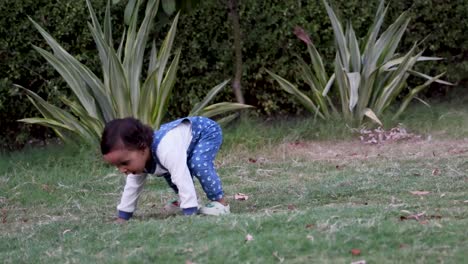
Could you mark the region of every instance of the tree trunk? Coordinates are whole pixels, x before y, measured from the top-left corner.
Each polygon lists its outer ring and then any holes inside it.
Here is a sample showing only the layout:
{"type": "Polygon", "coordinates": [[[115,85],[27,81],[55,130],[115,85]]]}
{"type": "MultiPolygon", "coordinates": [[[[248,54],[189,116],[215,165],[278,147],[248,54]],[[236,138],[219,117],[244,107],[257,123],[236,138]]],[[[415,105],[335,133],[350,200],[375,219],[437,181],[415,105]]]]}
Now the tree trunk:
{"type": "Polygon", "coordinates": [[[232,22],[234,42],[235,56],[235,74],[234,79],[232,83],[232,88],[238,102],[244,104],[245,102],[242,91],[241,79],[242,77],[242,48],[240,26],[239,20],[238,5],[238,0],[228,0],[229,12],[229,16],[232,22]]]}

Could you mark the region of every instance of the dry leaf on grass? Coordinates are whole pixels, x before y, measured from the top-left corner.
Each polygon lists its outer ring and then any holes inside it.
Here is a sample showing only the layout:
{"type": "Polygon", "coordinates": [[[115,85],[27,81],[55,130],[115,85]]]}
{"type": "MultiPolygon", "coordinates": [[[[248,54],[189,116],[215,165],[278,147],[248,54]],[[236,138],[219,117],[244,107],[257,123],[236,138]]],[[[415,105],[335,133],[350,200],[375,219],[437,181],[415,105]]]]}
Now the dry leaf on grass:
{"type": "Polygon", "coordinates": [[[381,127],[372,130],[370,129],[362,129],[359,131],[360,137],[361,142],[365,144],[380,144],[390,142],[395,142],[403,140],[420,140],[422,136],[410,133],[404,128],[400,125],[391,129],[386,131],[381,127]]]}
{"type": "Polygon", "coordinates": [[[234,199],[237,200],[242,200],[240,201],[247,200],[248,200],[249,196],[245,194],[241,193],[238,193],[234,195],[234,199]]]}
{"type": "Polygon", "coordinates": [[[351,262],[351,264],[366,264],[366,261],[364,260],[358,260],[360,261],[351,262]]]}
{"type": "Polygon", "coordinates": [[[250,241],[254,240],[253,236],[249,234],[247,234],[245,238],[245,241],[250,241]]]}
{"type": "Polygon", "coordinates": [[[351,249],[351,253],[353,256],[357,256],[361,254],[361,250],[357,249],[351,249]]]}
{"type": "Polygon", "coordinates": [[[421,212],[423,213],[414,214],[406,216],[400,216],[400,221],[408,220],[412,219],[417,220],[419,221],[421,218],[425,216],[425,212],[421,212]]]}
{"type": "Polygon", "coordinates": [[[281,264],[284,260],[284,257],[282,257],[277,254],[279,253],[275,251],[274,253],[273,251],[273,256],[277,258],[281,264]]]}
{"type": "Polygon", "coordinates": [[[2,211],[2,223],[6,223],[7,222],[7,218],[8,212],[6,208],[3,208],[2,211]]]}
{"type": "Polygon", "coordinates": [[[427,221],[431,219],[435,219],[437,220],[442,219],[442,215],[426,215],[425,211],[417,214],[412,214],[405,210],[401,210],[403,211],[401,212],[408,213],[410,214],[407,216],[400,216],[400,221],[411,220],[416,220],[420,222],[422,224],[426,224],[430,223],[427,221]]]}
{"type": "Polygon", "coordinates": [[[410,191],[411,194],[416,195],[417,195],[421,196],[426,195],[431,193],[428,191],[410,191]]]}

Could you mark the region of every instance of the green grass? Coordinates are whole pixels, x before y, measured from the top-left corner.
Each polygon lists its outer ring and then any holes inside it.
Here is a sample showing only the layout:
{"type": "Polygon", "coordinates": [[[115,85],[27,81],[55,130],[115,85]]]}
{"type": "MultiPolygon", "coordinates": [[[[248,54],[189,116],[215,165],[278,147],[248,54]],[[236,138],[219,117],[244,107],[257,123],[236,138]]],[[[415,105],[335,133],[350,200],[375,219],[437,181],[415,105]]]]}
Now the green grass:
{"type": "Polygon", "coordinates": [[[201,217],[166,216],[158,209],[173,196],[163,180],[153,177],[149,179],[134,219],[124,225],[114,224],[115,211],[125,179],[113,169],[104,165],[96,151],[83,148],[52,146],[5,154],[0,159],[0,262],[5,263],[183,263],[189,261],[196,263],[346,263],[363,259],[370,263],[463,263],[468,255],[468,142],[463,138],[468,137],[468,111],[460,104],[447,104],[432,105],[430,112],[425,106],[414,106],[402,119],[403,124],[413,131],[433,135],[434,149],[431,153],[431,143],[425,143],[427,149],[420,153],[417,144],[412,148],[402,148],[412,142],[405,142],[388,146],[362,146],[347,127],[339,123],[321,124],[305,119],[266,121],[248,119],[237,125],[225,128],[225,142],[217,160],[219,169],[233,214],[221,217],[201,217]],[[356,152],[360,154],[375,151],[380,155],[368,156],[328,156],[322,159],[310,158],[318,139],[331,150],[336,146],[351,142],[347,153],[356,152]],[[231,197],[239,192],[249,195],[248,201],[236,201],[231,197]],[[418,221],[413,219],[405,220],[408,215],[422,212],[426,215],[418,221]],[[417,196],[409,192],[420,190],[429,191],[429,195],[417,196]],[[350,249],[360,249],[361,256],[353,256],[350,249]],[[446,149],[435,143],[450,140],[446,149]],[[253,241],[244,241],[247,234],[253,235],[253,241]]]}

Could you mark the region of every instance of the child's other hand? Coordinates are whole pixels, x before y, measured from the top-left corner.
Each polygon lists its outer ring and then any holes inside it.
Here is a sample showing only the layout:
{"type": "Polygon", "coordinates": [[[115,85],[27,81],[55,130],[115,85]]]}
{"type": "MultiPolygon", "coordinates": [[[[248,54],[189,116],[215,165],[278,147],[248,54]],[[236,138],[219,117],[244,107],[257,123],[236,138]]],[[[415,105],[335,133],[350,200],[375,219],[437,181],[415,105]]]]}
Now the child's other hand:
{"type": "Polygon", "coordinates": [[[116,218],[114,222],[118,224],[123,224],[127,223],[128,220],[121,218],[116,218]]]}

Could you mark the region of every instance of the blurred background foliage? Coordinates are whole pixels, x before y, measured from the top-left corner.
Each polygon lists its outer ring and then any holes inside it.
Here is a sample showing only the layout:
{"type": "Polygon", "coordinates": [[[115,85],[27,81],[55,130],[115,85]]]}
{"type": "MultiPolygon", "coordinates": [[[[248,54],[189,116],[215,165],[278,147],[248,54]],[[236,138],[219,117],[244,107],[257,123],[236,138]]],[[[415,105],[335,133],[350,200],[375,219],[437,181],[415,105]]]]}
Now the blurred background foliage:
{"type": "MultiPolygon", "coordinates": [[[[28,19],[29,15],[49,32],[71,53],[97,73],[100,69],[95,46],[86,24],[89,19],[85,1],[67,0],[22,0],[0,0],[0,148],[14,149],[22,146],[31,139],[42,139],[51,135],[50,131],[40,126],[26,125],[15,120],[39,115],[23,93],[13,88],[12,83],[19,84],[37,93],[43,98],[56,105],[60,104],[59,95],[70,96],[68,87],[56,71],[32,48],[32,44],[48,49],[47,45],[28,19]]],[[[303,113],[303,107],[281,89],[264,70],[269,69],[307,90],[307,85],[300,81],[300,70],[296,62],[296,56],[308,58],[302,42],[292,33],[296,25],[303,27],[310,35],[316,47],[325,58],[325,63],[332,63],[334,56],[333,32],[322,1],[288,0],[271,0],[247,1],[239,1],[239,12],[242,32],[243,72],[242,84],[246,103],[256,106],[255,114],[261,116],[290,115],[303,113]]],[[[183,49],[178,75],[169,109],[168,119],[186,115],[196,102],[200,101],[214,85],[233,76],[234,55],[232,30],[226,0],[200,1],[200,3],[181,15],[174,47],[183,49]]],[[[394,21],[404,10],[409,10],[411,20],[401,46],[402,51],[410,49],[414,42],[424,39],[425,56],[445,57],[445,61],[419,64],[420,71],[433,75],[447,71],[445,79],[465,87],[468,79],[468,22],[468,0],[416,0],[412,1],[394,0],[387,1],[390,7],[386,22],[394,21]]],[[[340,12],[340,16],[352,22],[358,36],[364,35],[372,20],[379,1],[370,1],[365,4],[357,0],[335,0],[331,2],[340,12]]],[[[114,33],[118,42],[124,21],[123,16],[127,1],[122,1],[112,6],[114,33]]],[[[442,97],[450,92],[451,87],[434,84],[423,95],[429,98],[442,97]]],[[[159,36],[157,32],[167,32],[171,18],[161,13],[156,24],[155,37],[162,40],[164,33],[159,36]]],[[[106,0],[92,0],[100,19],[104,14],[106,0]]],[[[218,95],[217,100],[234,101],[234,95],[228,88],[218,95]]]]}

